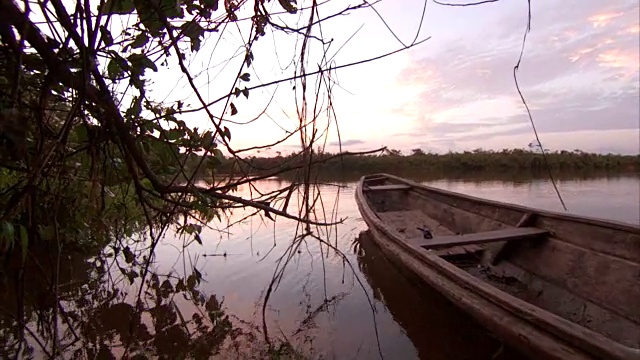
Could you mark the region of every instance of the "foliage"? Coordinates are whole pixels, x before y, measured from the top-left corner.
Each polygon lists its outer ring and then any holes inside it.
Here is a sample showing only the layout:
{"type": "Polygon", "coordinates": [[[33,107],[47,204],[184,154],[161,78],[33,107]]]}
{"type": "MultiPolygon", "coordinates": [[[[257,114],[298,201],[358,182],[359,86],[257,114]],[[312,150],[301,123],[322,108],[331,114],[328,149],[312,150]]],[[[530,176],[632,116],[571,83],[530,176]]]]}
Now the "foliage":
{"type": "MultiPolygon", "coordinates": [[[[0,246],[5,251],[12,249],[17,241],[26,245],[30,240],[45,244],[57,244],[61,241],[77,248],[82,248],[104,245],[108,239],[130,236],[139,229],[144,219],[141,208],[135,201],[135,189],[131,180],[126,177],[126,168],[119,156],[117,146],[105,141],[100,128],[90,123],[81,123],[71,128],[62,119],[69,118],[71,107],[60,95],[52,94],[50,107],[45,112],[31,105],[36,100],[35,85],[45,81],[41,73],[26,71],[20,76],[23,86],[18,94],[19,115],[14,108],[7,107],[12,97],[10,88],[5,87],[0,90],[0,101],[3,105],[4,137],[2,164],[0,171],[0,192],[7,195],[0,199],[4,228],[22,229],[22,234],[3,232],[3,241],[0,246]],[[57,140],[63,137],[65,141],[63,146],[57,140]]],[[[12,69],[7,58],[0,62],[0,77],[8,78],[12,69]]],[[[21,253],[27,252],[23,245],[21,253]]]]}
{"type": "MultiPolygon", "coordinates": [[[[308,222],[305,214],[292,215],[272,207],[273,198],[244,199],[231,194],[239,182],[251,182],[246,174],[234,183],[201,186],[193,181],[195,173],[213,175],[224,159],[223,151],[235,161],[244,162],[243,150],[231,147],[232,134],[224,117],[239,114],[243,98],[248,101],[251,91],[267,85],[254,85],[253,71],[257,56],[252,48],[268,28],[301,40],[300,58],[294,70],[295,76],[270,83],[293,80],[299,83],[303,93],[307,91],[305,66],[310,38],[324,47],[325,41],[308,33],[327,18],[366,6],[362,3],[320,19],[316,2],[301,10],[310,15],[305,33],[288,26],[282,20],[299,12],[293,1],[283,0],[268,10],[264,0],[249,3],[211,0],[112,0],[93,4],[77,1],[74,7],[57,0],[20,7],[11,0],[1,0],[0,5],[0,81],[3,85],[0,95],[0,149],[0,186],[5,196],[0,203],[0,221],[6,225],[1,244],[4,250],[13,249],[20,238],[14,229],[26,229],[26,242],[81,245],[102,243],[111,239],[130,235],[144,222],[156,237],[172,224],[186,230],[197,240],[201,224],[233,206],[251,206],[275,214],[308,222]],[[204,100],[187,61],[204,47],[206,38],[221,40],[228,24],[249,36],[243,42],[237,75],[228,81],[229,91],[215,101],[204,100]],[[150,76],[163,71],[181,75],[192,93],[179,100],[154,99],[150,76]],[[204,117],[210,122],[204,130],[187,124],[194,116],[204,117]],[[202,160],[185,167],[185,162],[197,153],[202,160]]],[[[307,154],[317,139],[305,128],[316,127],[317,114],[324,112],[327,105],[313,106],[314,114],[299,114],[299,131],[305,143],[300,153],[307,154]]],[[[319,80],[330,75],[332,64],[323,63],[316,75],[319,80]]],[[[220,57],[230,63],[237,57],[224,55],[220,57]]],[[[320,95],[322,84],[311,90],[320,95]]],[[[297,105],[307,107],[305,96],[297,105]]]]}
{"type": "MultiPolygon", "coordinates": [[[[307,167],[318,133],[328,134],[328,125],[335,122],[331,102],[331,74],[336,68],[354,65],[368,60],[336,66],[326,54],[330,41],[312,32],[326,20],[371,5],[365,2],[320,15],[317,2],[298,8],[295,1],[279,0],[277,5],[267,7],[267,0],[258,0],[254,3],[210,0],[110,0],[92,4],[78,0],[75,4],[54,0],[20,6],[12,0],[1,0],[0,5],[0,81],[3,86],[0,95],[0,171],[0,182],[7,197],[0,204],[0,221],[16,228],[25,227],[29,244],[54,240],[56,245],[90,243],[132,233],[132,228],[117,223],[123,214],[134,223],[145,223],[156,238],[172,224],[187,230],[220,214],[225,208],[248,206],[311,224],[311,205],[302,214],[290,214],[271,205],[286,192],[246,199],[231,194],[238,184],[253,181],[246,173],[240,173],[233,182],[222,184],[194,182],[194,174],[214,175],[227,154],[236,163],[246,163],[248,149],[236,149],[231,144],[230,116],[238,115],[254,90],[284,82],[292,82],[295,98],[299,126],[284,139],[298,132],[302,145],[299,153],[307,167]],[[255,84],[257,55],[253,46],[265,36],[268,29],[294,39],[285,45],[294,47],[292,75],[264,84],[255,84]],[[207,47],[211,57],[236,67],[224,73],[236,75],[215,84],[224,94],[216,99],[205,99],[188,62],[208,45],[205,40],[214,45],[207,47]],[[188,94],[170,100],[154,94],[152,79],[155,73],[166,73],[185,82],[188,94]],[[229,29],[237,29],[241,39],[239,52],[231,55],[217,49],[229,29]],[[312,52],[320,61],[312,74],[306,71],[307,63],[312,60],[311,44],[317,44],[320,51],[312,52]],[[195,117],[208,120],[204,129],[190,125],[195,117]],[[306,77],[314,75],[316,85],[308,87],[306,77]],[[319,118],[326,120],[326,130],[320,131],[319,118]],[[197,153],[199,161],[185,165],[197,153]]],[[[303,202],[310,202],[308,169],[300,169],[303,174],[299,186],[305,188],[303,202]]],[[[13,248],[18,239],[14,231],[3,234],[3,249],[13,248]]],[[[414,43],[376,58],[390,55],[420,43],[414,43]]],[[[275,48],[267,47],[272,56],[278,56],[275,48]]],[[[253,149],[270,146],[257,144],[253,149]]],[[[197,231],[190,233],[197,239],[197,231]]]]}
{"type": "MultiPolygon", "coordinates": [[[[314,158],[320,163],[316,169],[324,175],[336,174],[347,175],[361,175],[378,172],[397,173],[428,173],[452,176],[463,174],[490,172],[496,173],[507,172],[525,172],[530,175],[545,170],[547,166],[542,155],[537,152],[517,149],[496,151],[478,149],[471,152],[467,151],[458,153],[452,152],[445,154],[426,153],[420,149],[413,149],[411,155],[403,156],[399,150],[391,150],[379,155],[343,156],[330,153],[316,153],[314,158]]],[[[547,152],[547,164],[552,170],[560,172],[576,172],[588,170],[615,172],[636,172],[640,170],[640,155],[593,154],[575,150],[547,152]]],[[[228,173],[239,172],[233,168],[242,167],[242,171],[260,173],[272,173],[282,172],[300,165],[300,158],[294,154],[289,156],[265,157],[255,157],[243,164],[237,164],[230,161],[224,162],[219,169],[228,173]]]]}
{"type": "MultiPolygon", "coordinates": [[[[12,0],[0,0],[0,193],[0,251],[10,263],[17,258],[23,266],[37,249],[61,254],[72,248],[92,256],[108,245],[126,256],[125,240],[143,241],[143,229],[149,235],[142,273],[125,272],[128,279],[141,279],[137,301],[142,301],[143,288],[155,288],[149,281],[148,268],[159,240],[170,227],[202,243],[200,233],[205,223],[235,207],[252,207],[272,216],[291,218],[317,227],[328,224],[311,220],[315,199],[309,174],[311,150],[335,118],[331,106],[332,74],[337,67],[327,52],[329,41],[315,31],[326,20],[369,5],[364,3],[320,15],[317,1],[299,9],[292,0],[267,1],[167,0],[109,0],[98,2],[54,0],[19,4],[12,0]],[[213,178],[225,161],[247,164],[247,150],[232,147],[231,117],[242,113],[254,90],[284,82],[294,85],[294,105],[298,109],[295,130],[284,137],[299,134],[302,145],[299,154],[304,160],[299,183],[280,191],[243,198],[233,194],[238,185],[256,180],[249,173],[238,173],[234,179],[221,183],[213,178]],[[254,65],[261,57],[253,46],[271,30],[291,40],[283,45],[292,47],[290,74],[269,83],[256,83],[260,78],[254,65]],[[211,60],[221,60],[228,78],[216,82],[215,89],[223,89],[220,98],[210,99],[200,91],[198,75],[192,72],[190,60],[205,48],[211,60]],[[187,84],[179,96],[168,100],[156,93],[151,78],[168,74],[187,84]],[[293,189],[299,187],[304,210],[294,215],[273,206],[276,200],[292,197],[293,189]],[[239,51],[229,55],[218,50],[217,44],[228,41],[230,29],[238,29],[239,51]],[[193,127],[193,118],[207,121],[204,128],[193,127]],[[305,70],[311,60],[315,71],[310,74],[305,70]],[[314,85],[308,87],[306,78],[313,75],[314,85]],[[323,131],[319,122],[321,118],[328,123],[323,131]],[[311,51],[312,42],[319,50],[311,51]]],[[[281,46],[267,47],[273,56],[286,50],[281,46]]],[[[20,337],[24,335],[24,321],[18,320],[20,337]]],[[[59,283],[55,274],[51,287],[59,283]]]]}

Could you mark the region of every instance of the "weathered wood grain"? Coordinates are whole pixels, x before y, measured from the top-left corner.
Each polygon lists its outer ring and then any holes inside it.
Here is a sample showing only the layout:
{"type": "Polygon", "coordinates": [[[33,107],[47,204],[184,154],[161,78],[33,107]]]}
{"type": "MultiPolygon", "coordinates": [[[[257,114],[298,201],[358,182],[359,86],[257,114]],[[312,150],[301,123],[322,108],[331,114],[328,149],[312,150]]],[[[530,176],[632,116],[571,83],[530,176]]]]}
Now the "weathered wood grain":
{"type": "MultiPolygon", "coordinates": [[[[405,210],[401,211],[396,211],[378,212],[377,216],[403,236],[409,241],[415,242],[417,244],[426,241],[423,237],[421,231],[416,228],[421,227],[425,227],[431,230],[433,236],[445,236],[456,235],[451,230],[419,210],[405,210]]],[[[443,257],[480,252],[484,250],[483,246],[475,245],[467,245],[465,246],[452,246],[445,249],[439,249],[435,250],[436,254],[443,257]]]]}
{"type": "Polygon", "coordinates": [[[411,187],[407,185],[397,184],[392,184],[388,185],[381,185],[367,186],[364,191],[390,191],[407,190],[411,189],[411,187]]]}
{"type": "MultiPolygon", "coordinates": [[[[491,249],[491,253],[485,261],[485,264],[488,263],[492,265],[496,265],[499,261],[508,256],[512,252],[515,247],[517,243],[513,242],[503,242],[498,245],[495,248],[491,249]]],[[[536,216],[534,213],[529,212],[525,213],[516,225],[516,228],[530,226],[535,222],[536,216]]]]}
{"type": "Polygon", "coordinates": [[[450,246],[458,246],[474,244],[481,244],[504,241],[539,239],[545,237],[550,233],[546,230],[526,227],[520,228],[512,228],[459,235],[445,236],[440,236],[429,239],[425,239],[418,244],[426,249],[450,246]]]}
{"type": "MultiPolygon", "coordinates": [[[[378,174],[378,178],[387,176],[388,180],[378,180],[385,184],[402,184],[411,186],[411,191],[364,192],[362,179],[356,191],[356,202],[377,243],[389,257],[403,264],[510,344],[538,358],[547,359],[611,358],[640,360],[640,340],[635,339],[640,322],[640,226],[557,213],[486,200],[428,187],[390,175],[378,174]],[[435,223],[451,232],[464,234],[454,238],[479,237],[470,233],[493,231],[511,232],[520,224],[548,231],[550,235],[543,241],[513,241],[508,255],[494,267],[486,267],[487,277],[471,274],[479,268],[473,267],[467,272],[422,247],[379,215],[385,208],[372,205],[371,199],[383,204],[385,196],[393,196],[393,211],[418,211],[435,223]],[[494,277],[517,277],[517,282],[496,283],[494,277]],[[521,224],[527,213],[533,214],[526,224],[521,224]]],[[[485,245],[472,244],[457,247],[485,245]]]]}

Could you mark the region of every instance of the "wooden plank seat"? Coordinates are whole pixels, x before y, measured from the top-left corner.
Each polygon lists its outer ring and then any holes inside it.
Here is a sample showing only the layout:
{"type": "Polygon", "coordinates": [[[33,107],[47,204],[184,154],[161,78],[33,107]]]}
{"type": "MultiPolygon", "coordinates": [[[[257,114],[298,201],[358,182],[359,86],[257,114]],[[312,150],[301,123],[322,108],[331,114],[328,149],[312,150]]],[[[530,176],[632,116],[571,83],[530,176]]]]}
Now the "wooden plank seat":
{"type": "Polygon", "coordinates": [[[403,190],[407,190],[411,189],[411,186],[402,184],[389,184],[391,185],[386,185],[368,186],[364,187],[365,192],[366,191],[392,191],[403,190]]]}
{"type": "Polygon", "coordinates": [[[437,236],[431,239],[421,239],[418,246],[429,249],[452,246],[459,246],[475,244],[482,244],[503,241],[523,240],[541,238],[549,235],[549,231],[532,227],[520,227],[518,228],[509,228],[497,230],[459,235],[437,236]]]}
{"type": "MultiPolygon", "coordinates": [[[[496,244],[492,251],[489,251],[489,256],[485,259],[485,263],[488,263],[492,265],[496,265],[500,261],[505,258],[508,257],[510,252],[516,247],[516,243],[507,241],[496,244]]],[[[530,212],[526,212],[521,218],[516,226],[517,228],[533,226],[536,220],[536,215],[530,212]]]]}
{"type": "MultiPolygon", "coordinates": [[[[416,228],[421,227],[425,227],[431,229],[434,236],[443,236],[456,235],[452,231],[444,226],[439,222],[427,216],[421,210],[404,210],[402,211],[395,211],[381,212],[377,213],[378,217],[387,223],[404,236],[410,242],[414,244],[416,240],[420,243],[424,241],[421,231],[416,228]]],[[[477,253],[484,251],[483,247],[479,245],[468,245],[464,246],[454,246],[436,250],[434,251],[438,256],[445,257],[477,253]]]]}

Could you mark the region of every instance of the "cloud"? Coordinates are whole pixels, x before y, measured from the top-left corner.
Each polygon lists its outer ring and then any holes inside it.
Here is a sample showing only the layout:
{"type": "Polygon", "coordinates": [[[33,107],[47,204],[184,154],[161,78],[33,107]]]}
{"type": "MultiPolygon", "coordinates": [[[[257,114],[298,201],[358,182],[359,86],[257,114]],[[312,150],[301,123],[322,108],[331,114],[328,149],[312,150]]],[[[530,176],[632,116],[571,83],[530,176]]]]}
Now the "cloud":
{"type": "MultiPolygon", "coordinates": [[[[621,1],[606,3],[593,0],[534,5],[532,28],[518,75],[521,88],[539,131],[543,133],[560,133],[614,130],[637,130],[640,113],[638,64],[640,60],[637,16],[639,9],[636,1],[621,1]]],[[[461,146],[466,142],[490,137],[532,133],[527,115],[514,85],[513,68],[519,54],[523,23],[513,20],[513,13],[504,12],[504,21],[497,22],[495,27],[475,36],[451,41],[440,49],[430,54],[412,53],[411,61],[399,74],[397,81],[401,85],[421,88],[414,97],[401,106],[404,115],[413,114],[414,122],[415,138],[432,137],[434,141],[461,146]]],[[[612,144],[602,144],[601,148],[608,148],[612,144]]]]}
{"type": "Polygon", "coordinates": [[[347,146],[360,145],[365,143],[365,141],[357,139],[352,139],[348,140],[343,140],[342,142],[336,141],[334,141],[329,143],[330,146],[347,146]]]}
{"type": "Polygon", "coordinates": [[[588,19],[591,23],[593,27],[603,27],[607,25],[613,20],[618,17],[619,17],[625,14],[622,12],[619,12],[615,13],[609,13],[599,14],[589,17],[588,19]]]}

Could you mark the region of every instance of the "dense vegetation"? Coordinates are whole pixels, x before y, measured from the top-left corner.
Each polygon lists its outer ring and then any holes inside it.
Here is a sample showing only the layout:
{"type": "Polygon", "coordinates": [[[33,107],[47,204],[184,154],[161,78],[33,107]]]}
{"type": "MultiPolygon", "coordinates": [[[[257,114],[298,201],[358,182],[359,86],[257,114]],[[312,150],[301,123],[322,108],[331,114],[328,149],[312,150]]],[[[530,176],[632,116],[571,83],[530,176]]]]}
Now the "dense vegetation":
{"type": "MultiPolygon", "coordinates": [[[[519,149],[496,151],[478,149],[471,152],[452,152],[445,154],[426,153],[416,148],[411,155],[403,156],[397,149],[374,155],[343,156],[329,153],[314,153],[313,160],[319,163],[316,170],[325,175],[362,175],[367,173],[382,172],[404,174],[421,174],[432,173],[441,176],[454,176],[465,174],[519,172],[529,176],[544,172],[550,167],[553,171],[566,174],[590,172],[631,173],[640,171],[640,155],[597,154],[583,152],[579,150],[546,152],[546,158],[539,152],[519,149]]],[[[288,169],[300,167],[300,157],[295,155],[272,157],[253,157],[242,163],[224,160],[219,171],[231,174],[250,172],[262,174],[276,174],[287,177],[288,169]]],[[[198,157],[194,156],[189,162],[197,162],[198,157]]]]}
{"type": "MultiPolygon", "coordinates": [[[[72,357],[109,357],[115,335],[129,335],[143,313],[151,316],[157,334],[165,331],[166,339],[183,337],[195,328],[202,334],[181,345],[183,357],[194,346],[206,345],[205,354],[215,353],[222,337],[229,335],[228,320],[218,314],[219,303],[208,301],[194,290],[200,279],[196,268],[181,269],[181,275],[153,274],[155,247],[169,228],[202,245],[201,230],[211,219],[224,217],[229,209],[244,207],[303,222],[307,227],[328,225],[315,220],[312,203],[296,213],[273,205],[300,188],[301,203],[310,204],[315,197],[307,174],[302,181],[280,191],[243,198],[234,194],[237,186],[256,180],[248,175],[213,184],[195,180],[193,173],[219,173],[224,151],[236,162],[245,162],[249,150],[232,146],[230,127],[262,88],[286,82],[295,89],[291,108],[307,109],[294,114],[294,125],[285,136],[298,135],[303,143],[298,155],[308,160],[322,122],[333,123],[336,119],[318,114],[330,113],[331,77],[336,65],[332,56],[326,56],[330,41],[317,29],[324,21],[370,5],[364,3],[336,8],[312,2],[298,9],[293,1],[144,0],[72,1],[26,1],[0,0],[0,245],[0,311],[0,347],[7,351],[0,356],[33,358],[33,351],[50,358],[71,357],[67,352],[78,350],[72,357]],[[70,250],[82,254],[91,267],[105,270],[100,274],[108,283],[89,283],[91,293],[65,292],[60,275],[70,250]],[[209,313],[209,327],[199,318],[177,319],[167,294],[178,294],[209,313]],[[113,318],[120,312],[110,312],[112,305],[133,317],[126,328],[87,321],[113,318]],[[292,65],[278,73],[270,72],[271,65],[255,66],[276,56],[276,48],[282,62],[287,55],[292,65]],[[166,76],[183,85],[175,94],[153,85],[154,73],[157,79],[166,76]],[[282,44],[255,49],[254,45],[269,35],[282,44]],[[137,292],[126,297],[121,293],[123,281],[137,287],[137,292]],[[206,156],[196,163],[184,164],[195,153],[206,156]],[[210,65],[194,61],[201,51],[210,65]],[[94,325],[107,331],[96,339],[94,325]],[[40,278],[45,285],[37,287],[29,279],[40,278]],[[261,68],[271,82],[259,81],[261,68]],[[37,320],[38,326],[34,334],[28,325],[37,320]],[[192,120],[206,120],[198,129],[192,120]],[[72,296],[83,303],[74,305],[72,296]]],[[[132,340],[122,345],[127,356],[164,355],[162,338],[150,339],[144,330],[142,344],[132,340]]],[[[282,139],[268,139],[252,148],[262,148],[282,139]]],[[[308,174],[311,162],[306,160],[302,173],[308,174]]],[[[384,56],[412,47],[416,41],[384,56]]],[[[261,335],[270,343],[266,327],[261,335]]],[[[297,236],[291,243],[304,241],[297,236]]]]}

